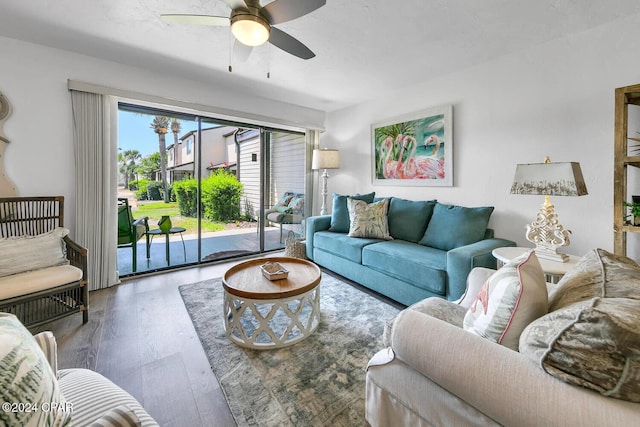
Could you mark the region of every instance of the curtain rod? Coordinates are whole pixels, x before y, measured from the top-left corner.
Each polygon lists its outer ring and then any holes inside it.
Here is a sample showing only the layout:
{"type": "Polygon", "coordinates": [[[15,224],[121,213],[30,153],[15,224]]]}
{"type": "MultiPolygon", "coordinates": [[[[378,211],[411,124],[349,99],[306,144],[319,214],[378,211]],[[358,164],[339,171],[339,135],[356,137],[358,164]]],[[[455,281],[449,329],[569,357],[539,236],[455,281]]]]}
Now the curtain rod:
{"type": "Polygon", "coordinates": [[[207,113],[214,114],[219,118],[234,121],[238,121],[254,125],[272,127],[276,125],[283,130],[288,130],[300,132],[307,130],[314,130],[323,132],[325,128],[312,124],[294,122],[271,117],[201,104],[170,98],[159,96],[146,94],[129,90],[114,88],[68,79],[68,89],[104,95],[114,96],[131,100],[163,105],[184,109],[190,114],[207,113]]]}

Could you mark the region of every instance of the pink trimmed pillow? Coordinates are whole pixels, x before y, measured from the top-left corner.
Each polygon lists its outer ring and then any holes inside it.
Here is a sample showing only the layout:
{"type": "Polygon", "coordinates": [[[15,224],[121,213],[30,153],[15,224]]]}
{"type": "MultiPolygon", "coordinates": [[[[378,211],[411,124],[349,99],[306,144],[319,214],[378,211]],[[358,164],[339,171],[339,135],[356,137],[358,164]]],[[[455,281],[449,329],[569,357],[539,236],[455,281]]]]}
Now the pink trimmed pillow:
{"type": "Polygon", "coordinates": [[[548,301],[547,289],[544,274],[535,253],[531,251],[520,256],[510,261],[488,278],[466,313],[463,324],[465,330],[512,349],[518,351],[519,339],[523,329],[533,321],[547,313],[548,301]]]}

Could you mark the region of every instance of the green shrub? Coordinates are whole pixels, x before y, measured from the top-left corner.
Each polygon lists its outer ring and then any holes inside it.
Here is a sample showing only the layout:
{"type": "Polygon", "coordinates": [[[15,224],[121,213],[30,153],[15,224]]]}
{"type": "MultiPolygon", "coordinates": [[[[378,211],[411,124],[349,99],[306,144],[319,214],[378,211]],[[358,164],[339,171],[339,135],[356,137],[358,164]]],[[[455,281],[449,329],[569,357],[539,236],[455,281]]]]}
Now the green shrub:
{"type": "Polygon", "coordinates": [[[135,192],[135,198],[138,200],[148,200],[147,190],[147,186],[150,180],[146,179],[142,179],[137,181],[137,189],[135,192]]]}
{"type": "Polygon", "coordinates": [[[240,204],[243,191],[243,185],[239,182],[234,174],[221,170],[215,172],[210,176],[202,181],[202,193],[203,215],[204,217],[213,221],[221,221],[225,222],[237,220],[241,218],[241,213],[240,204]]]}
{"type": "Polygon", "coordinates": [[[129,184],[128,188],[130,191],[134,191],[138,190],[138,180],[133,180],[129,182],[129,184]]]}
{"type": "Polygon", "coordinates": [[[164,200],[161,193],[162,193],[162,183],[159,181],[149,181],[147,185],[147,194],[148,200],[164,200]]]}
{"type": "Polygon", "coordinates": [[[195,179],[186,179],[188,180],[176,181],[173,185],[173,193],[178,204],[180,215],[187,217],[197,217],[197,183],[195,179]]]}

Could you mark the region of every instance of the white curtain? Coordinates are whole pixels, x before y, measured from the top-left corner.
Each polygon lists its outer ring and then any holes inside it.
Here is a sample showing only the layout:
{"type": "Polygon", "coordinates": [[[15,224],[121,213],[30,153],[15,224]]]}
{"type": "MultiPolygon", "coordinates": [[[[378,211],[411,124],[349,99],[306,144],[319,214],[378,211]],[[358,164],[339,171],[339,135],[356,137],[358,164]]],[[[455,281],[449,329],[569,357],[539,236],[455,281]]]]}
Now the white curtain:
{"type": "Polygon", "coordinates": [[[88,249],[88,277],[89,291],[108,287],[118,283],[116,242],[117,236],[117,203],[116,199],[117,177],[117,142],[113,130],[116,126],[117,114],[117,104],[111,96],[72,90],[71,94],[74,132],[76,197],[76,215],[75,240],[88,249]]]}

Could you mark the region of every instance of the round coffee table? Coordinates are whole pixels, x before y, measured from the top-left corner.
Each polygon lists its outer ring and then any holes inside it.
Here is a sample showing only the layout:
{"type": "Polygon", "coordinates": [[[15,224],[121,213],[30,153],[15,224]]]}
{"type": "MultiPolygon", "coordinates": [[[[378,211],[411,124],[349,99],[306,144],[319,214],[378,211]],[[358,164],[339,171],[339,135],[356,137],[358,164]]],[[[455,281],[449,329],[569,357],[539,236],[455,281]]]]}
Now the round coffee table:
{"type": "Polygon", "coordinates": [[[279,348],[291,345],[307,337],[318,328],[320,320],[320,290],[321,270],[317,265],[302,259],[287,257],[270,257],[250,260],[231,267],[223,276],[224,298],[224,324],[227,337],[238,346],[256,349],[268,349],[279,348]],[[267,262],[278,262],[289,271],[287,278],[273,281],[265,278],[260,267],[267,262]]]}

